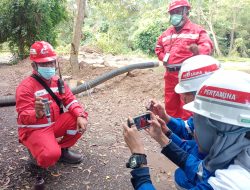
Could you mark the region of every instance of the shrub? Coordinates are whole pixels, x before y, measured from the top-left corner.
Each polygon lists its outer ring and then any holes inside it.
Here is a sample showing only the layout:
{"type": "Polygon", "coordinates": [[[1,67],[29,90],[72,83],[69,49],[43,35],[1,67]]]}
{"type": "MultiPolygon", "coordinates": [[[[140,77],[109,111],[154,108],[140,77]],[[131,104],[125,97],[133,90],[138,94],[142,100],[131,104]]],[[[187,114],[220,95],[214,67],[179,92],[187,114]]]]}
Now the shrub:
{"type": "Polygon", "coordinates": [[[55,26],[61,21],[66,18],[66,13],[64,5],[65,0],[1,0],[0,5],[0,29],[1,27],[0,36],[0,43],[7,42],[9,43],[9,46],[12,52],[17,54],[21,59],[25,58],[29,53],[29,48],[35,41],[42,40],[50,42],[52,45],[56,45],[56,39],[57,35],[55,31],[55,26]]]}
{"type": "Polygon", "coordinates": [[[162,21],[157,21],[150,24],[144,28],[137,31],[135,35],[134,42],[135,49],[137,49],[137,48],[141,50],[145,53],[151,55],[155,54],[154,53],[155,45],[158,38],[165,29],[166,31],[167,25],[166,27],[166,22],[162,21]]]}

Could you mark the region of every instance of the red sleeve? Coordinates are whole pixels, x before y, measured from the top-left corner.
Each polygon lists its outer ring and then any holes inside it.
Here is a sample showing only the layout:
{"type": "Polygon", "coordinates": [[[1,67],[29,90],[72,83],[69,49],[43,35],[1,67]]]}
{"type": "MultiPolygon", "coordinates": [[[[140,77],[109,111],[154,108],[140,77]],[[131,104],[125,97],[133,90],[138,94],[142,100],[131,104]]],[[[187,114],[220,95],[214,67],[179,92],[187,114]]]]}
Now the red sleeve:
{"type": "Polygon", "coordinates": [[[88,114],[84,109],[78,102],[75,97],[66,83],[64,83],[65,87],[65,94],[63,98],[63,103],[66,109],[68,109],[68,111],[72,113],[75,117],[77,117],[81,116],[87,119],[88,118],[88,114]]]}
{"type": "Polygon", "coordinates": [[[200,33],[200,36],[197,42],[197,43],[199,50],[199,54],[210,55],[212,54],[213,48],[213,43],[212,41],[205,30],[203,28],[200,33]]]}
{"type": "Polygon", "coordinates": [[[35,100],[34,93],[31,92],[30,89],[25,86],[22,85],[18,87],[16,91],[16,109],[18,113],[18,124],[28,125],[32,125],[37,123],[37,120],[34,105],[35,100]]]}
{"type": "Polygon", "coordinates": [[[155,49],[155,54],[159,57],[157,58],[161,61],[163,61],[164,55],[165,57],[164,48],[162,42],[162,35],[160,36],[159,37],[157,41],[155,49]]]}

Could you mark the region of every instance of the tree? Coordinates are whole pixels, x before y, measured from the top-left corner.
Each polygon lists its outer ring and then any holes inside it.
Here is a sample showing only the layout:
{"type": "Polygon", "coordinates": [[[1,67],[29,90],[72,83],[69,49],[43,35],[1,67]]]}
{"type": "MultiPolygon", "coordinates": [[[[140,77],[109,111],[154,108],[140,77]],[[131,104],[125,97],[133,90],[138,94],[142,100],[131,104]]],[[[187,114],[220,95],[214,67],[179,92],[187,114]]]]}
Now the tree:
{"type": "Polygon", "coordinates": [[[195,8],[196,15],[200,16],[198,18],[203,20],[208,27],[210,32],[212,36],[213,42],[215,47],[215,51],[218,56],[222,56],[222,55],[217,38],[214,28],[214,26],[216,22],[216,15],[217,11],[216,6],[217,8],[218,2],[220,0],[208,0],[201,3],[201,1],[198,1],[197,5],[199,6],[195,8]]]}
{"type": "Polygon", "coordinates": [[[73,36],[73,40],[71,44],[70,62],[71,63],[73,75],[77,73],[79,71],[78,54],[81,39],[82,31],[82,27],[84,20],[85,10],[86,0],[77,0],[77,5],[78,9],[77,14],[75,21],[75,24],[73,36]]]}
{"type": "MultiPolygon", "coordinates": [[[[237,43],[237,45],[236,47],[241,49],[245,49],[243,40],[239,34],[241,33],[236,31],[240,31],[240,27],[242,22],[240,21],[241,17],[242,13],[244,14],[244,11],[248,11],[248,9],[246,9],[248,3],[243,0],[230,0],[229,3],[231,4],[227,4],[227,7],[224,7],[232,14],[228,15],[228,19],[231,21],[229,25],[230,35],[230,42],[228,54],[229,56],[235,51],[234,46],[236,41],[239,42],[243,41],[241,42],[243,43],[237,43]],[[236,39],[237,35],[242,39],[236,39]],[[241,46],[238,45],[241,44],[241,46]],[[237,47],[238,46],[240,47],[237,47]]],[[[244,54],[244,51],[238,50],[242,52],[238,52],[241,54],[244,54]]],[[[246,18],[247,20],[247,17],[246,18]]]]}
{"type": "Polygon", "coordinates": [[[0,3],[0,43],[7,42],[9,43],[9,46],[12,52],[15,53],[22,59],[28,56],[30,47],[34,42],[38,40],[42,40],[47,41],[54,45],[56,44],[56,39],[57,35],[55,32],[55,28],[58,23],[66,18],[67,14],[64,4],[65,0],[1,0],[0,3]]]}
{"type": "Polygon", "coordinates": [[[249,38],[250,34],[250,28],[248,23],[250,14],[249,13],[250,4],[250,0],[193,0],[192,3],[193,7],[191,13],[193,14],[193,18],[196,19],[200,15],[202,19],[200,24],[206,24],[209,30],[213,37],[214,42],[217,55],[221,56],[222,54],[230,56],[241,56],[245,57],[249,56],[250,48],[249,38]]]}

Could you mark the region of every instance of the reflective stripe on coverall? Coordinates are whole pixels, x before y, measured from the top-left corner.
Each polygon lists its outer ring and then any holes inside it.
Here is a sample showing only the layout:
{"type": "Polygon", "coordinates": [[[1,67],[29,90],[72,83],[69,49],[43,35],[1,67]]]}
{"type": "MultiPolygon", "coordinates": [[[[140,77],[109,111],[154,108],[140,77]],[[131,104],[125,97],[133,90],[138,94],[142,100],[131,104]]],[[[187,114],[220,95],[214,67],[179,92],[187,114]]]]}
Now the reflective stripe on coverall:
{"type": "Polygon", "coordinates": [[[17,88],[16,93],[16,108],[18,115],[17,122],[19,126],[18,131],[19,137],[19,141],[27,147],[30,151],[33,156],[37,161],[38,165],[44,168],[54,165],[58,160],[61,154],[61,148],[65,148],[73,146],[79,138],[80,138],[81,134],[71,135],[67,134],[67,130],[76,130],[76,123],[77,117],[82,116],[86,118],[88,115],[76,100],[69,87],[65,83],[65,94],[60,95],[58,90],[57,83],[58,77],[54,76],[51,80],[51,83],[47,85],[51,88],[51,89],[63,103],[64,107],[68,108],[68,112],[64,113],[60,115],[60,110],[53,98],[47,92],[40,83],[38,83],[33,77],[28,77],[21,82],[17,88]],[[51,120],[51,125],[48,125],[47,117],[43,117],[37,120],[34,107],[35,97],[38,96],[47,99],[53,103],[50,104],[51,120]],[[58,143],[56,137],[63,137],[58,143]],[[39,129],[39,125],[42,126],[39,129]]]}
{"type": "MultiPolygon", "coordinates": [[[[197,44],[199,49],[199,54],[205,54],[210,55],[213,49],[213,45],[211,40],[205,30],[200,26],[193,23],[188,19],[181,31],[177,33],[174,27],[171,27],[164,32],[162,34],[158,39],[155,50],[156,55],[157,55],[159,60],[162,61],[166,53],[170,53],[168,61],[168,65],[174,66],[180,64],[187,59],[193,56],[193,53],[187,48],[192,44],[197,44]]],[[[175,93],[174,89],[178,81],[178,71],[170,72],[166,70],[164,77],[165,83],[165,108],[168,114],[169,115],[176,118],[181,118],[185,120],[191,116],[191,113],[183,109],[183,102],[181,99],[179,94],[175,93]]]]}

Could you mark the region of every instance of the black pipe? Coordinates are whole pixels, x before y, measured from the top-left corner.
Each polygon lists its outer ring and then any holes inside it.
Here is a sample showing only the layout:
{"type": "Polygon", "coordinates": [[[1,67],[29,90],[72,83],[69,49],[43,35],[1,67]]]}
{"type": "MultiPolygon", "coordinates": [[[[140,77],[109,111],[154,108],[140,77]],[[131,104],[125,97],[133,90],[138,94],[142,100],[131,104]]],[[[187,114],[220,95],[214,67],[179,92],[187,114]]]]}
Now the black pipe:
{"type": "MultiPolygon", "coordinates": [[[[133,70],[136,69],[144,69],[149,68],[156,67],[160,66],[158,62],[147,62],[145,63],[140,63],[128,65],[120,68],[115,69],[109,72],[102,74],[104,75],[99,76],[92,80],[84,82],[84,83],[72,89],[73,94],[77,94],[90,89],[110,79],[114,77],[133,70]]],[[[9,106],[13,106],[16,104],[15,100],[15,96],[2,96],[4,97],[0,97],[0,107],[9,106]]]]}
{"type": "Polygon", "coordinates": [[[0,97],[0,107],[11,106],[15,106],[16,102],[15,100],[15,96],[2,96],[4,97],[0,97]]]}

